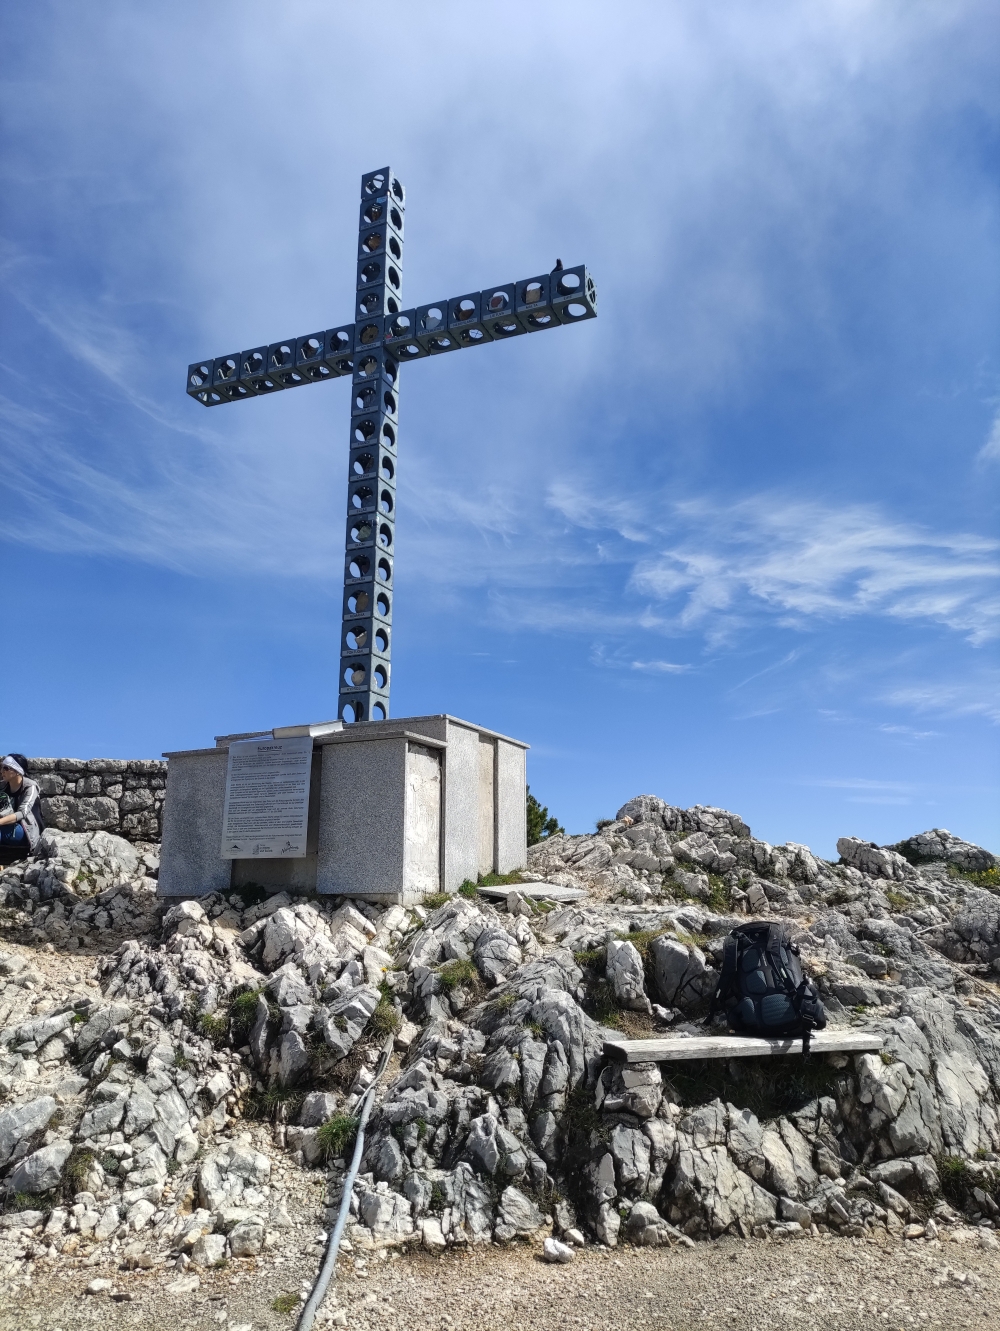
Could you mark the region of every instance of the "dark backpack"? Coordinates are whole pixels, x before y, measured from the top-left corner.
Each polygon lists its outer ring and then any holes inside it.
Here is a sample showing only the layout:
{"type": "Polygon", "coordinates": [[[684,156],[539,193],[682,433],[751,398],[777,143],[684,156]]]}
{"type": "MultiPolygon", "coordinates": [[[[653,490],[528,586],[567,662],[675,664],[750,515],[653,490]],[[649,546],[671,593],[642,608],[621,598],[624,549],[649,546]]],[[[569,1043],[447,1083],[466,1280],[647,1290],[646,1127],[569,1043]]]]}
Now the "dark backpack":
{"type": "Polygon", "coordinates": [[[797,946],[789,941],[783,929],[777,924],[758,923],[739,926],[726,938],[721,974],[712,999],[709,1021],[718,1009],[724,1008],[730,1028],[742,1035],[768,1038],[803,1037],[803,1055],[808,1053],[811,1031],[825,1028],[827,1019],[817,988],[803,973],[797,946]]]}

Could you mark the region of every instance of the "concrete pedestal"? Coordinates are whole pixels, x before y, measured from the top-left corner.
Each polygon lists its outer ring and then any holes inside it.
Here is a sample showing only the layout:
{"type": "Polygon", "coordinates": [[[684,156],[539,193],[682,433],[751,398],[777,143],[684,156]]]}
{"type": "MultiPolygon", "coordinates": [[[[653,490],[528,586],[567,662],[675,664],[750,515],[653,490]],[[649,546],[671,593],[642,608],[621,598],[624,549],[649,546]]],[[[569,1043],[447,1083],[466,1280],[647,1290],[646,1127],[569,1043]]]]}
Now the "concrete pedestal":
{"type": "Polygon", "coordinates": [[[167,897],[197,897],[251,883],[282,891],[347,895],[410,904],[436,892],[455,892],[462,882],[490,872],[506,873],[526,865],[526,744],[444,714],[357,724],[313,739],[306,857],[290,859],[225,860],[220,853],[229,744],[248,735],[218,736],[213,748],[169,753],[158,894],[167,897]]]}

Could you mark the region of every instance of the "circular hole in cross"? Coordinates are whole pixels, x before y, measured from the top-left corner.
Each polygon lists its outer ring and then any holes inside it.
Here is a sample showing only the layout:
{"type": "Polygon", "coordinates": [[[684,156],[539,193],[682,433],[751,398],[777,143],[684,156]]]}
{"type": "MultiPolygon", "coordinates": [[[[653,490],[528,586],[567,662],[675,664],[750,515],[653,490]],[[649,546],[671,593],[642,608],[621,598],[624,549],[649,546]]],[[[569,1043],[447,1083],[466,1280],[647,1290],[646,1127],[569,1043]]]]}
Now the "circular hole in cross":
{"type": "Polygon", "coordinates": [[[371,487],[365,486],[361,486],[354,490],[352,494],[352,504],[356,511],[370,506],[373,496],[373,491],[371,487]]]}
{"type": "Polygon", "coordinates": [[[518,323],[510,321],[502,321],[492,325],[491,331],[497,336],[504,337],[518,333],[518,323]]]}
{"type": "Polygon", "coordinates": [[[501,290],[493,292],[488,301],[488,308],[490,312],[496,314],[504,312],[509,307],[509,295],[505,292],[501,290]]]}
{"type": "Polygon", "coordinates": [[[355,457],[352,463],[352,469],[357,476],[368,474],[374,469],[375,459],[373,454],[365,453],[355,457]]]}
{"type": "Polygon", "coordinates": [[[358,367],[358,375],[363,378],[369,378],[375,374],[379,367],[379,359],[374,355],[369,354],[363,356],[359,362],[358,367]]]}
{"type": "Polygon", "coordinates": [[[216,373],[218,378],[224,382],[228,381],[235,377],[238,370],[238,366],[236,360],[232,358],[226,358],[218,364],[216,373]]]}
{"type": "Polygon", "coordinates": [[[351,338],[345,331],[339,330],[333,334],[331,341],[332,349],[336,351],[341,352],[348,350],[351,344],[351,338]]]}
{"type": "Polygon", "coordinates": [[[393,257],[399,262],[401,258],[401,246],[394,236],[389,239],[388,248],[393,257]]]}
{"type": "Polygon", "coordinates": [[[476,311],[476,303],[467,297],[457,302],[453,310],[453,317],[456,322],[464,322],[474,318],[476,311]]]}
{"type": "Polygon", "coordinates": [[[385,489],[380,493],[379,506],[383,513],[388,514],[392,512],[393,506],[393,498],[390,491],[385,489]]]}
{"type": "Polygon", "coordinates": [[[364,591],[350,593],[347,599],[348,610],[352,614],[363,614],[367,611],[369,604],[369,597],[368,593],[364,591]]]}
{"type": "Polygon", "coordinates": [[[407,343],[407,344],[393,347],[396,355],[403,359],[412,359],[421,356],[421,348],[416,343],[407,343]]]}
{"type": "Polygon", "coordinates": [[[361,329],[360,339],[363,345],[369,345],[378,341],[380,336],[380,332],[379,325],[375,323],[368,323],[361,329]]]}
{"type": "Polygon", "coordinates": [[[355,395],[355,409],[361,411],[369,410],[372,406],[374,402],[376,394],[376,388],[372,385],[367,385],[358,389],[355,395]]]}
{"type": "Polygon", "coordinates": [[[430,339],[429,346],[432,351],[445,351],[450,350],[453,345],[452,339],[447,336],[441,336],[430,339]]]}
{"type": "Polygon", "coordinates": [[[376,650],[384,654],[388,649],[389,640],[387,632],[382,627],[376,630],[374,639],[376,650]]]}
{"type": "Polygon", "coordinates": [[[302,354],[304,359],[311,360],[322,354],[323,344],[321,340],[313,337],[306,339],[302,346],[302,354]]]}
{"type": "Polygon", "coordinates": [[[243,369],[244,373],[249,375],[260,373],[264,368],[264,355],[260,352],[254,352],[249,354],[244,358],[243,369]]]}
{"type": "Polygon", "coordinates": [[[402,230],[402,217],[398,209],[394,207],[390,210],[389,219],[393,227],[397,230],[402,230]]]}
{"type": "Polygon", "coordinates": [[[375,254],[382,248],[383,242],[383,233],[380,231],[375,231],[368,234],[362,242],[362,248],[370,254],[375,254]]]}
{"type": "Polygon", "coordinates": [[[533,328],[540,329],[546,328],[552,325],[554,316],[548,315],[533,314],[528,316],[528,321],[533,328]]]}
{"type": "Polygon", "coordinates": [[[474,328],[463,331],[461,335],[463,341],[469,344],[476,344],[485,339],[485,334],[482,329],[474,328]]]}
{"type": "Polygon", "coordinates": [[[382,219],[384,212],[384,206],[382,202],[378,200],[372,200],[363,211],[363,217],[369,224],[373,225],[382,219]]]}
{"type": "Polygon", "coordinates": [[[360,704],[356,703],[348,703],[343,707],[341,719],[348,725],[354,724],[356,720],[362,719],[363,711],[360,704]]]}
{"type": "Polygon", "coordinates": [[[371,561],[366,555],[353,555],[349,564],[349,572],[352,577],[365,577],[369,573],[371,566],[371,561]]]}
{"type": "Polygon", "coordinates": [[[387,583],[391,580],[391,566],[388,560],[383,558],[379,560],[377,567],[378,576],[380,581],[387,583]]]}
{"type": "Polygon", "coordinates": [[[367,641],[368,635],[366,627],[362,625],[353,625],[349,626],[345,634],[345,644],[352,650],[361,650],[367,641]]]}
{"type": "Polygon", "coordinates": [[[359,305],[363,313],[370,315],[378,310],[382,297],[381,292],[375,291],[369,291],[359,300],[359,305]]]}
{"type": "Polygon", "coordinates": [[[384,424],[382,431],[382,442],[389,447],[394,447],[396,442],[394,432],[392,428],[389,424],[384,424]]]}
{"type": "Polygon", "coordinates": [[[384,456],[381,461],[380,468],[380,472],[383,478],[392,481],[394,474],[394,467],[391,459],[384,456]]]}
{"type": "Polygon", "coordinates": [[[524,289],[523,303],[528,304],[535,304],[540,302],[542,298],[542,283],[537,282],[529,282],[524,289]]]}
{"type": "Polygon", "coordinates": [[[364,543],[371,539],[373,528],[371,523],[367,522],[352,523],[350,534],[350,539],[356,543],[364,543]]]}
{"type": "Polygon", "coordinates": [[[389,282],[397,292],[400,288],[401,284],[400,274],[394,265],[390,265],[387,274],[389,282]]]}
{"type": "Polygon", "coordinates": [[[200,365],[191,372],[189,380],[190,386],[198,388],[202,387],[211,375],[211,370],[209,366],[204,365],[200,365]]]}
{"type": "Polygon", "coordinates": [[[392,543],[392,529],[386,524],[382,524],[379,528],[379,543],[382,548],[389,549],[392,543]]]}
{"type": "Polygon", "coordinates": [[[432,332],[442,327],[444,323],[444,312],[438,307],[430,307],[421,317],[421,332],[432,332]]]}
{"type": "Polygon", "coordinates": [[[398,201],[402,203],[404,196],[403,188],[400,182],[394,178],[391,185],[392,192],[398,201]]]}
{"type": "Polygon", "coordinates": [[[358,687],[364,684],[367,674],[365,667],[362,663],[356,662],[348,665],[344,672],[344,680],[349,686],[358,687]]]}
{"type": "Polygon", "coordinates": [[[385,410],[391,414],[395,414],[396,408],[396,401],[392,392],[387,390],[383,396],[383,402],[385,410]]]}
{"type": "Polygon", "coordinates": [[[376,601],[376,607],[379,614],[384,617],[388,617],[390,610],[390,602],[388,597],[384,592],[380,592],[376,601]]]}
{"type": "Polygon", "coordinates": [[[390,328],[393,337],[406,337],[412,334],[411,322],[408,316],[404,314],[400,314],[392,320],[390,328]]]}
{"type": "Polygon", "coordinates": [[[376,688],[381,689],[385,689],[388,679],[388,672],[380,663],[373,671],[373,682],[376,688]]]}
{"type": "Polygon", "coordinates": [[[587,307],[583,304],[579,302],[570,302],[566,307],[566,312],[569,317],[575,319],[581,318],[587,314],[587,307]]]}
{"type": "Polygon", "coordinates": [[[387,311],[390,315],[398,313],[399,309],[399,303],[394,296],[389,295],[386,300],[386,307],[387,311]]]}
{"type": "Polygon", "coordinates": [[[358,423],[354,432],[355,440],[359,443],[365,443],[374,433],[376,428],[374,420],[367,418],[358,423]]]}
{"type": "Polygon", "coordinates": [[[374,721],[381,721],[386,719],[386,710],[382,703],[377,702],[373,704],[371,718],[374,721]]]}
{"type": "Polygon", "coordinates": [[[578,291],[581,285],[581,280],[578,274],[571,272],[565,272],[559,277],[558,288],[560,293],[564,295],[571,295],[578,291]]]}
{"type": "Polygon", "coordinates": [[[386,181],[385,175],[380,172],[374,174],[368,178],[365,184],[365,193],[371,195],[381,193],[385,185],[386,181]]]}

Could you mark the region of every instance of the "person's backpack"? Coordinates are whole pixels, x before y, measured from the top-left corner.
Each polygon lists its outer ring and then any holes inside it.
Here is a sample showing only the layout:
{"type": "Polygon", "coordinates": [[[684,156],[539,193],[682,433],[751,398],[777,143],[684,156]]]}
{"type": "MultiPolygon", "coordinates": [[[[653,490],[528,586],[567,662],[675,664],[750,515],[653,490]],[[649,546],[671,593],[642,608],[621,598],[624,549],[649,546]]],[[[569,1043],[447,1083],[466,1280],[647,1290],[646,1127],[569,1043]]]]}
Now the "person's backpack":
{"type": "Polygon", "coordinates": [[[799,1037],[803,1038],[803,1055],[807,1054],[812,1031],[825,1029],[827,1019],[817,988],[803,973],[797,946],[789,941],[783,929],[777,924],[758,923],[739,926],[726,938],[721,974],[712,998],[709,1020],[720,1009],[725,1009],[729,1026],[739,1034],[766,1038],[799,1037]]]}

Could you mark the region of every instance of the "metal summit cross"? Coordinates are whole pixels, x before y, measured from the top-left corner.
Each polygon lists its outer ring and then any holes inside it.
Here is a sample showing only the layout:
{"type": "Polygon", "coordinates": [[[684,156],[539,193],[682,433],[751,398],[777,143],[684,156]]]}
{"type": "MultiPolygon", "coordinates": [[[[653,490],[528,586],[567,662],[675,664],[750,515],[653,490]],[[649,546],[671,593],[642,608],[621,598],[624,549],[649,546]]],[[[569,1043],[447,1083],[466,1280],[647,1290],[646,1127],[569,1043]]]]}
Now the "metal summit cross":
{"type": "Polygon", "coordinates": [[[389,707],[399,380],[399,364],[596,317],[596,289],[584,265],[555,271],[403,310],[401,292],[405,190],[389,167],[362,177],[355,322],[190,365],[186,392],[208,407],[341,377],[352,378],[348,497],[338,717],[346,722],[386,719],[389,707]]]}

